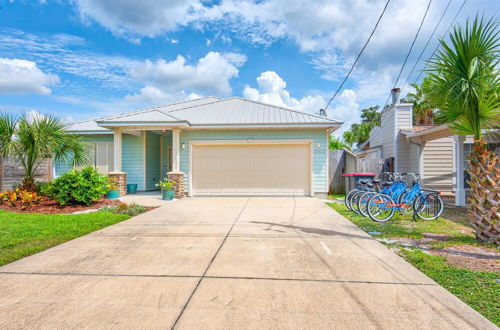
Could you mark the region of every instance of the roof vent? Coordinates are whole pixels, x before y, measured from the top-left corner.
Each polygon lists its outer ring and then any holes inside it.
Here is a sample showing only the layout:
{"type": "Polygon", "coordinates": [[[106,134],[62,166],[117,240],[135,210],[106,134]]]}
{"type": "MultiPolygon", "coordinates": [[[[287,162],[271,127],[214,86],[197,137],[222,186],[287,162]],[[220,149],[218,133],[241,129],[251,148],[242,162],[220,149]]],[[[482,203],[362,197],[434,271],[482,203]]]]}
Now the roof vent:
{"type": "Polygon", "coordinates": [[[391,89],[392,105],[397,104],[399,103],[400,89],[401,88],[394,88],[392,89],[391,89]]]}

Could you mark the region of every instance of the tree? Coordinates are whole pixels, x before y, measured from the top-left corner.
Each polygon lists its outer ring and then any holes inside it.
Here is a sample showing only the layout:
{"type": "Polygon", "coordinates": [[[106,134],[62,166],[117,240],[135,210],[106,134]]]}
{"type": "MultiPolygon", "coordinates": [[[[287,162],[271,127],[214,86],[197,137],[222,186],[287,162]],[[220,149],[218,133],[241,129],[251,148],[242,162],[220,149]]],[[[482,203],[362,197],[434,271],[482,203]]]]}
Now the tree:
{"type": "Polygon", "coordinates": [[[339,150],[344,148],[349,149],[350,149],[350,146],[339,138],[337,137],[329,136],[329,149],[332,150],[339,150]]]}
{"type": "Polygon", "coordinates": [[[414,124],[419,125],[430,125],[434,124],[434,115],[435,107],[430,100],[429,95],[429,88],[430,83],[429,78],[425,78],[420,85],[416,84],[410,84],[415,89],[415,93],[408,93],[405,98],[402,102],[413,103],[414,124]]]}
{"type": "Polygon", "coordinates": [[[372,106],[361,110],[361,123],[356,123],[351,125],[350,129],[343,134],[343,138],[346,143],[351,147],[355,144],[358,146],[365,142],[369,137],[370,132],[373,127],[380,125],[381,115],[380,111],[378,113],[379,106],[372,106]]]}
{"type": "Polygon", "coordinates": [[[65,129],[66,125],[58,118],[51,116],[29,116],[24,112],[20,117],[16,118],[8,114],[0,114],[0,157],[14,157],[22,166],[24,170],[24,177],[20,187],[29,190],[35,190],[35,184],[34,176],[37,169],[44,159],[51,158],[55,161],[71,162],[75,165],[82,165],[86,163],[88,159],[84,146],[80,141],[80,137],[69,133],[65,129]]]}
{"type": "Polygon", "coordinates": [[[476,17],[473,22],[467,21],[465,28],[456,26],[449,36],[450,41],[440,40],[441,48],[433,58],[429,60],[428,76],[429,80],[431,101],[439,107],[441,114],[454,133],[464,135],[473,135],[475,141],[468,168],[470,176],[469,183],[471,187],[470,207],[471,222],[476,230],[476,236],[479,240],[499,244],[500,236],[499,216],[500,212],[500,193],[499,189],[500,177],[499,160],[494,153],[487,151],[483,134],[484,130],[498,127],[500,123],[500,102],[499,53],[500,49],[499,38],[499,22],[495,19],[486,20],[476,17]]]}

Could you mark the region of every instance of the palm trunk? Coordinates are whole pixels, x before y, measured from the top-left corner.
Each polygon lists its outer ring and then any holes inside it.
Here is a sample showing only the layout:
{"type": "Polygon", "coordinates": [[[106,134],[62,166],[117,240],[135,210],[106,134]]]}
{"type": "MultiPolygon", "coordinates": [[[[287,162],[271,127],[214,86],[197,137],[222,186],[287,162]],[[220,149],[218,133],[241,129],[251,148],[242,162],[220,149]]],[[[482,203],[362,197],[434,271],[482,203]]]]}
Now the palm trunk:
{"type": "Polygon", "coordinates": [[[480,241],[500,245],[500,175],[499,160],[495,153],[487,151],[485,141],[481,139],[475,141],[473,150],[471,156],[468,171],[470,175],[470,179],[469,184],[471,188],[471,193],[469,199],[471,205],[470,212],[472,224],[476,231],[476,238],[480,241]]]}

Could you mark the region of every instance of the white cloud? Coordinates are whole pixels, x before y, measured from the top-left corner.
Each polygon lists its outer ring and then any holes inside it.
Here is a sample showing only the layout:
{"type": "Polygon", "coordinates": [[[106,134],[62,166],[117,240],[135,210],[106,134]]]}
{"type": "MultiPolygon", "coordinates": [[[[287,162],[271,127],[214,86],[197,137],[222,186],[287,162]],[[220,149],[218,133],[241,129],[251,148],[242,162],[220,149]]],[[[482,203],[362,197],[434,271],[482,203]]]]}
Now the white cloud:
{"type": "MultiPolygon", "coordinates": [[[[271,71],[267,71],[261,73],[257,80],[258,88],[253,88],[249,86],[245,86],[243,93],[243,97],[253,100],[280,106],[288,107],[314,114],[318,113],[320,109],[325,107],[326,101],[322,95],[308,95],[299,99],[292,97],[286,89],[286,82],[275,72],[271,71]]],[[[350,90],[344,90],[333,107],[329,109],[328,113],[329,117],[337,120],[344,121],[354,120],[359,118],[359,106],[356,101],[356,95],[354,91],[350,90]]]]}
{"type": "Polygon", "coordinates": [[[79,12],[84,20],[92,20],[97,22],[106,28],[119,35],[132,36],[141,36],[154,37],[166,32],[174,30],[180,25],[185,25],[194,20],[199,14],[197,13],[205,8],[200,0],[147,0],[143,1],[131,0],[75,0],[79,12]]]}
{"type": "Polygon", "coordinates": [[[176,59],[172,61],[166,61],[162,59],[155,62],[148,60],[136,66],[131,73],[131,77],[146,84],[137,94],[127,96],[127,100],[135,102],[154,103],[163,103],[185,97],[191,93],[222,95],[230,95],[232,91],[229,81],[233,78],[238,76],[239,68],[247,60],[244,55],[233,53],[222,54],[217,52],[209,52],[207,55],[199,59],[194,65],[188,64],[183,56],[178,55],[176,59]]]}
{"type": "Polygon", "coordinates": [[[55,75],[45,73],[40,70],[35,62],[19,59],[0,58],[0,94],[25,94],[30,93],[46,95],[51,93],[49,86],[59,83],[59,78],[55,75]]]}

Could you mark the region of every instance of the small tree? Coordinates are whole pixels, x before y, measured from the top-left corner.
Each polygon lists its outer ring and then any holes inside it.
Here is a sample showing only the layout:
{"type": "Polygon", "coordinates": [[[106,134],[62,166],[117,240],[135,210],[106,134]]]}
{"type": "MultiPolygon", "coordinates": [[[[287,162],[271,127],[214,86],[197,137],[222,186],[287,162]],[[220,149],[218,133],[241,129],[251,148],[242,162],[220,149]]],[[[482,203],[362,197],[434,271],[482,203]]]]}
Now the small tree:
{"type": "Polygon", "coordinates": [[[34,176],[36,171],[44,159],[51,158],[55,161],[71,162],[75,165],[83,165],[88,161],[88,157],[85,151],[84,145],[80,142],[80,137],[69,133],[65,129],[66,125],[58,118],[51,116],[40,115],[31,117],[24,113],[18,118],[8,114],[0,114],[0,157],[13,157],[21,164],[24,169],[24,177],[21,183],[22,188],[31,191],[35,189],[35,185],[34,176]]]}
{"type": "Polygon", "coordinates": [[[470,199],[471,207],[470,211],[472,224],[476,230],[476,236],[478,240],[500,244],[500,226],[499,222],[500,210],[500,173],[498,157],[492,152],[487,151],[483,133],[485,129],[500,127],[500,88],[499,65],[500,40],[499,21],[492,19],[486,21],[482,18],[475,17],[472,25],[468,20],[464,29],[457,25],[450,34],[450,43],[440,39],[442,49],[430,60],[428,69],[430,84],[430,90],[432,101],[438,106],[443,117],[456,134],[473,135],[475,140],[468,170],[470,177],[471,195],[470,199]]]}
{"type": "Polygon", "coordinates": [[[403,102],[413,103],[414,122],[418,125],[430,125],[434,124],[434,113],[435,107],[432,103],[429,98],[429,88],[430,82],[428,78],[425,78],[420,85],[416,84],[410,84],[415,89],[415,93],[408,93],[403,102]]]}
{"type": "Polygon", "coordinates": [[[329,149],[332,150],[338,150],[346,148],[347,149],[351,149],[351,147],[339,138],[337,137],[329,136],[329,149]]]}

